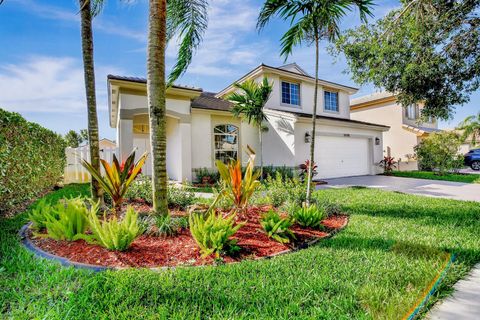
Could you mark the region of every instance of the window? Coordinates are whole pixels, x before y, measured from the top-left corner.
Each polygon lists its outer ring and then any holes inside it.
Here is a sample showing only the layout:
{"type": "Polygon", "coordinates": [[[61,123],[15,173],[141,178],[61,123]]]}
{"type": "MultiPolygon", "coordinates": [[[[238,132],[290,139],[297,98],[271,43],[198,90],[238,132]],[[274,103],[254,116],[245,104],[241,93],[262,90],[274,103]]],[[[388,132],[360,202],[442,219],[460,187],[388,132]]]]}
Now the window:
{"type": "Polygon", "coordinates": [[[290,83],[282,81],[282,103],[287,104],[300,106],[300,84],[290,83]]]}
{"type": "Polygon", "coordinates": [[[406,116],[408,119],[415,120],[418,118],[418,109],[417,105],[412,104],[412,105],[407,106],[406,111],[406,116]]]}
{"type": "Polygon", "coordinates": [[[326,111],[330,111],[337,112],[339,111],[338,100],[338,93],[336,92],[331,92],[325,91],[324,93],[325,107],[324,107],[326,111]]]}
{"type": "Polygon", "coordinates": [[[238,157],[238,127],[228,124],[223,125],[219,125],[215,126],[214,131],[214,156],[215,160],[219,160],[225,163],[233,159],[236,160],[238,157]]]}

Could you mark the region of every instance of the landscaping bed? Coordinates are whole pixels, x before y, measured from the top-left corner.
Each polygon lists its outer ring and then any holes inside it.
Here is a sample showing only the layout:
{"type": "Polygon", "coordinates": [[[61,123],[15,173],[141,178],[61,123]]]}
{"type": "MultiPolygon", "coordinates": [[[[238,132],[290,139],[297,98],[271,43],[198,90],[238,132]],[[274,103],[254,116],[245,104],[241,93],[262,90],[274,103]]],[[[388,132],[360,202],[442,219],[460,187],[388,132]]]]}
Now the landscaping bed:
{"type": "Polygon", "coordinates": [[[446,174],[441,175],[435,172],[425,171],[394,171],[390,174],[397,177],[435,180],[448,181],[466,183],[480,183],[480,175],[476,174],[449,173],[444,173],[446,174]]]}
{"type": "MultiPolygon", "coordinates": [[[[199,249],[189,230],[182,227],[175,235],[162,237],[143,235],[139,237],[133,242],[128,250],[122,252],[108,250],[98,245],[88,243],[84,240],[68,241],[59,241],[47,238],[44,231],[42,236],[35,236],[31,230],[27,230],[27,235],[32,243],[38,248],[48,253],[68,259],[72,262],[117,268],[134,267],[169,267],[190,265],[195,266],[212,264],[218,262],[213,256],[203,258],[199,249]]],[[[256,259],[274,255],[302,247],[315,240],[327,237],[343,228],[347,223],[348,219],[347,215],[333,215],[323,220],[321,230],[294,225],[291,229],[296,237],[290,242],[284,244],[269,238],[263,230],[259,222],[262,215],[272,209],[270,205],[250,207],[244,214],[236,217],[237,223],[246,222],[232,238],[237,240],[237,244],[241,249],[234,255],[223,256],[222,263],[231,263],[249,259],[256,259]]],[[[142,201],[134,201],[127,204],[133,206],[136,210],[146,212],[150,211],[150,207],[142,201]]],[[[186,216],[186,212],[179,210],[173,210],[171,216],[186,216]]]]}

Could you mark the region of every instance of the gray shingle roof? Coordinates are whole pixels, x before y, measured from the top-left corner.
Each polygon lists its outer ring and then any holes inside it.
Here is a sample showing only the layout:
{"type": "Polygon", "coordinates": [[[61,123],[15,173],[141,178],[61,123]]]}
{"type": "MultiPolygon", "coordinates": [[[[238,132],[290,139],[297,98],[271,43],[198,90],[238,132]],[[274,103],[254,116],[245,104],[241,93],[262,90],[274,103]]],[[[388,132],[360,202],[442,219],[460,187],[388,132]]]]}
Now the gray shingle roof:
{"type": "MultiPolygon", "coordinates": [[[[107,77],[108,80],[116,80],[133,82],[145,84],[147,83],[147,79],[139,77],[123,76],[113,75],[109,74],[107,77]]],[[[200,88],[193,87],[189,86],[177,85],[175,84],[171,86],[175,88],[184,89],[198,91],[202,91],[202,89],[200,88]]]]}
{"type": "Polygon", "coordinates": [[[230,111],[232,107],[232,103],[222,99],[215,97],[215,93],[209,92],[203,92],[200,96],[194,99],[191,104],[191,108],[204,109],[213,110],[226,111],[230,111]]]}

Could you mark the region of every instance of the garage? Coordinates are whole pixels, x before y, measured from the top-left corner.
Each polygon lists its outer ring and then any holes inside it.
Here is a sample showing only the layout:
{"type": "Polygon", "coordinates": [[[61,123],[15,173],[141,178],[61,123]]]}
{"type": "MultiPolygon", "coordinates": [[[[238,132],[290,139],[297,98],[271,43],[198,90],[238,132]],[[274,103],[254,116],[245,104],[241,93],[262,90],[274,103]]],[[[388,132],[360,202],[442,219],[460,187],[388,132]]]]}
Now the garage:
{"type": "Polygon", "coordinates": [[[318,136],[316,140],[315,153],[315,161],[318,166],[317,170],[319,174],[314,178],[319,179],[353,176],[366,175],[371,174],[370,170],[371,154],[370,141],[368,138],[358,137],[332,136],[318,136]]]}

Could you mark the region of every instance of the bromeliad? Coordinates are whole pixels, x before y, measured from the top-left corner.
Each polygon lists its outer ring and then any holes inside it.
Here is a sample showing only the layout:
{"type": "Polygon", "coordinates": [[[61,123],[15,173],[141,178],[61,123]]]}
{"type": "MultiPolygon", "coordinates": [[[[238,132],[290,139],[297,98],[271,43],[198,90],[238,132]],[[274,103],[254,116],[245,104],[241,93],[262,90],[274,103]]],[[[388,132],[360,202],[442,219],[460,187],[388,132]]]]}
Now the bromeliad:
{"type": "Polygon", "coordinates": [[[85,160],[82,160],[82,164],[96,180],[100,183],[102,187],[112,199],[114,208],[117,209],[121,204],[125,194],[133,180],[134,180],[141,171],[141,169],[145,162],[148,154],[144,153],[135,164],[135,151],[133,151],[121,165],[115,155],[113,155],[113,161],[112,165],[103,159],[100,160],[105,171],[105,176],[103,176],[90,163],[85,160]]]}

